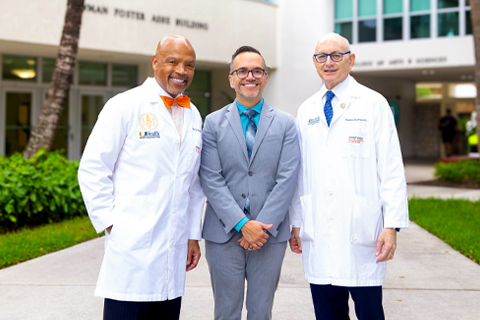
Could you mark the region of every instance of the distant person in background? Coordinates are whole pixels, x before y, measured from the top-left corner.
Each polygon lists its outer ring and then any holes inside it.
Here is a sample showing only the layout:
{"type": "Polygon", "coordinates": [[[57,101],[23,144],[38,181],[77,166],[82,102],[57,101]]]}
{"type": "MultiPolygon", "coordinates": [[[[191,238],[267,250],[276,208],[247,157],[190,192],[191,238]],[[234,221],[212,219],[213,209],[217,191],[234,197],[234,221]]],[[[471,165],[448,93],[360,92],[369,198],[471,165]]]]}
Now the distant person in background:
{"type": "Polygon", "coordinates": [[[442,140],[444,144],[446,157],[450,157],[452,154],[452,141],[454,140],[456,133],[458,129],[457,121],[451,114],[451,109],[446,109],[446,115],[440,119],[439,128],[442,133],[442,140]]]}

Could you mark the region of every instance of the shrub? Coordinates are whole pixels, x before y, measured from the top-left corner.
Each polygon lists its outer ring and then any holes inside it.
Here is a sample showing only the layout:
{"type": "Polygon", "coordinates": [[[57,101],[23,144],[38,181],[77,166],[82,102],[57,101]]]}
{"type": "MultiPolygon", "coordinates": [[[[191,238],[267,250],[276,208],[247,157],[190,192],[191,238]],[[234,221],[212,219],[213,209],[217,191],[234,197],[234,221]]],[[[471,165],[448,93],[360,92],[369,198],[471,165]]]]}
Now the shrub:
{"type": "Polygon", "coordinates": [[[435,176],[439,177],[440,181],[452,182],[470,181],[480,183],[480,162],[476,160],[463,160],[463,161],[444,163],[441,162],[435,163],[435,176]]]}
{"type": "Polygon", "coordinates": [[[78,183],[77,176],[79,161],[68,161],[57,151],[48,153],[43,148],[32,158],[27,160],[18,153],[13,155],[9,158],[0,158],[0,223],[2,231],[16,229],[28,225],[32,226],[82,215],[86,213],[78,183]]]}

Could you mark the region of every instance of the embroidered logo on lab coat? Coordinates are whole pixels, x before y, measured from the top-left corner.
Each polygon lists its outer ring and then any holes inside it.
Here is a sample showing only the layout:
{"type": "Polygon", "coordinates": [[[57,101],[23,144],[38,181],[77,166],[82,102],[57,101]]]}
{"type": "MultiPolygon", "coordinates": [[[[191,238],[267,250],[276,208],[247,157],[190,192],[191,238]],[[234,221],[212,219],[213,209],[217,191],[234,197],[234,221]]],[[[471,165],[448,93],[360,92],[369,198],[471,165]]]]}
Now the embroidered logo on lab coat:
{"type": "Polygon", "coordinates": [[[363,137],[353,136],[349,136],[348,139],[348,143],[359,144],[363,143],[364,142],[363,137]]]}
{"type": "Polygon", "coordinates": [[[197,145],[195,148],[196,153],[200,154],[200,149],[197,145]]]}
{"type": "Polygon", "coordinates": [[[319,123],[320,119],[320,117],[315,117],[317,118],[309,119],[308,125],[313,125],[319,123]]]}
{"type": "Polygon", "coordinates": [[[157,127],[158,125],[158,121],[155,115],[150,113],[144,113],[140,116],[139,121],[139,123],[142,129],[146,130],[146,131],[150,132],[154,131],[157,127]]]}
{"type": "Polygon", "coordinates": [[[160,138],[160,135],[158,131],[149,132],[147,131],[145,132],[139,132],[139,139],[145,139],[160,138]]]}

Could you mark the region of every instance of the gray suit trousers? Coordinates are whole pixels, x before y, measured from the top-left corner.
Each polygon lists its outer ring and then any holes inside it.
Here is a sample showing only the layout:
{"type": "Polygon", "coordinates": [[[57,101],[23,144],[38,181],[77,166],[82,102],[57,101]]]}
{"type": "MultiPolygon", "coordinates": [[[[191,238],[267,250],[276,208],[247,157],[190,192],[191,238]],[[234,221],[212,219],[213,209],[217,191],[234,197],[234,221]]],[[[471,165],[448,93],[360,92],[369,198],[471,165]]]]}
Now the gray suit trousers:
{"type": "Polygon", "coordinates": [[[241,233],[236,233],[229,241],[221,244],[209,241],[205,241],[206,257],[209,267],[215,303],[215,320],[240,320],[243,306],[245,283],[247,279],[247,299],[246,304],[248,320],[270,320],[272,316],[272,311],[274,296],[279,281],[282,263],[286,248],[286,241],[265,244],[261,249],[254,251],[244,250],[237,241],[241,237],[241,233]]]}

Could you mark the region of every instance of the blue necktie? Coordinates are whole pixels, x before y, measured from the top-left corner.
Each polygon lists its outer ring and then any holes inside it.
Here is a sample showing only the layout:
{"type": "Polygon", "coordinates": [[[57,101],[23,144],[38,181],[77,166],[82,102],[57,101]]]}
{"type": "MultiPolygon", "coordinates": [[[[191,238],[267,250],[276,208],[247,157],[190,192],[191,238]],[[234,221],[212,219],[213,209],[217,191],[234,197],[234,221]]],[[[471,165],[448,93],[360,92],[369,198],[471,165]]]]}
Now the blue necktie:
{"type": "MultiPolygon", "coordinates": [[[[256,111],[251,109],[248,109],[243,112],[244,115],[248,117],[249,121],[246,128],[246,132],[245,136],[248,155],[250,160],[250,158],[252,153],[256,132],[257,128],[254,121],[254,118],[257,113],[256,111]]],[[[248,193],[245,205],[245,209],[249,212],[250,212],[250,206],[249,195],[248,193]]]]}
{"type": "Polygon", "coordinates": [[[325,101],[324,111],[328,126],[330,126],[331,121],[333,117],[333,108],[331,102],[333,98],[336,95],[331,91],[327,91],[326,96],[326,103],[325,101]]]}

